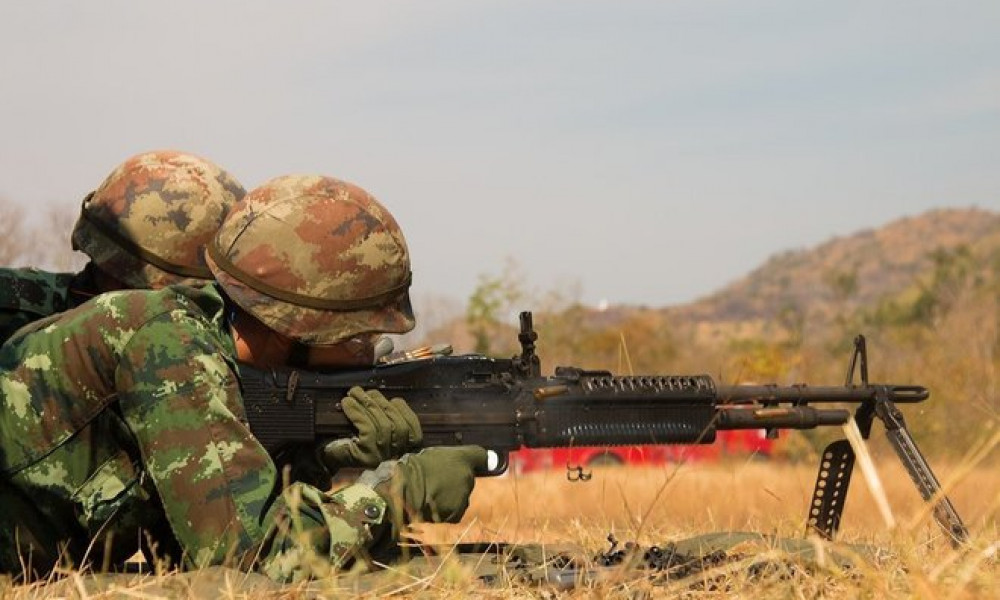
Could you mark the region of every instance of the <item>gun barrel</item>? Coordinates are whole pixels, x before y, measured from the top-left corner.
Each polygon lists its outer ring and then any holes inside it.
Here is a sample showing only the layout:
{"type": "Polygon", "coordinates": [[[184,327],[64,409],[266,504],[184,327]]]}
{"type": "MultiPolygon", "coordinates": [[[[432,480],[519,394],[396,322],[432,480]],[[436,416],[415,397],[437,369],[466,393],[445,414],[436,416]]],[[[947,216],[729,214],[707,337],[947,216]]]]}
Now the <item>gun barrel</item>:
{"type": "Polygon", "coordinates": [[[868,400],[873,401],[881,394],[896,403],[913,403],[925,401],[929,396],[929,392],[924,386],[879,384],[852,386],[809,386],[802,384],[788,386],[768,385],[748,385],[718,386],[717,393],[721,403],[735,404],[780,402],[784,403],[803,404],[816,402],[821,403],[855,403],[868,400]]]}

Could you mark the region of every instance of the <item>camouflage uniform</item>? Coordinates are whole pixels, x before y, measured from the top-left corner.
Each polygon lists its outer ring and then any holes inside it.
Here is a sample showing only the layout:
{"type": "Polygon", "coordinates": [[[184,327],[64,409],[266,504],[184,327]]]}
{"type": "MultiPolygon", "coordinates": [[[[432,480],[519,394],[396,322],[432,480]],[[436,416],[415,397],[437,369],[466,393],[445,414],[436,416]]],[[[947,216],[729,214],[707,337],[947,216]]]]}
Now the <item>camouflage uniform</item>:
{"type": "Polygon", "coordinates": [[[93,281],[92,266],[88,265],[81,273],[54,273],[31,268],[0,268],[0,344],[7,340],[19,329],[29,323],[69,309],[80,304],[97,293],[96,285],[93,281]]]}
{"type": "Polygon", "coordinates": [[[111,275],[127,288],[156,289],[175,284],[201,285],[213,279],[204,259],[203,248],[216,232],[233,204],[245,195],[244,189],[229,173],[205,159],[177,151],[154,151],[133,156],[117,167],[96,190],[85,198],[72,235],[73,248],[88,255],[91,261],[81,273],[53,273],[32,269],[0,269],[0,344],[25,324],[77,306],[102,291],[95,276],[95,269],[111,275]]]}
{"type": "Polygon", "coordinates": [[[273,462],[248,429],[239,390],[234,344],[225,324],[225,304],[217,287],[210,285],[203,288],[169,287],[159,291],[110,292],[63,314],[37,332],[20,332],[0,350],[0,501],[8,499],[35,512],[31,516],[0,514],[0,569],[19,573],[18,543],[32,542],[34,563],[40,573],[49,568],[60,550],[71,563],[118,564],[135,552],[147,535],[155,539],[160,549],[190,567],[218,564],[255,565],[274,579],[285,580],[315,575],[347,563],[387,529],[382,523],[386,502],[371,489],[357,483],[331,495],[299,482],[283,490],[273,462]]]}
{"type": "Polygon", "coordinates": [[[218,284],[200,288],[173,286],[158,290],[107,293],[40,326],[20,330],[0,351],[0,501],[17,505],[28,518],[0,514],[0,567],[18,571],[16,545],[31,546],[40,572],[52,563],[61,544],[73,563],[116,564],[136,550],[147,532],[163,551],[189,567],[230,563],[244,568],[254,565],[276,580],[322,575],[393,539],[384,499],[373,488],[357,483],[331,495],[300,481],[283,489],[273,461],[249,431],[239,389],[236,347],[225,316],[247,310],[273,331],[305,344],[332,344],[369,331],[403,332],[411,328],[409,255],[397,224],[377,201],[358,187],[326,177],[298,176],[273,179],[236,205],[210,246],[218,284]]]}

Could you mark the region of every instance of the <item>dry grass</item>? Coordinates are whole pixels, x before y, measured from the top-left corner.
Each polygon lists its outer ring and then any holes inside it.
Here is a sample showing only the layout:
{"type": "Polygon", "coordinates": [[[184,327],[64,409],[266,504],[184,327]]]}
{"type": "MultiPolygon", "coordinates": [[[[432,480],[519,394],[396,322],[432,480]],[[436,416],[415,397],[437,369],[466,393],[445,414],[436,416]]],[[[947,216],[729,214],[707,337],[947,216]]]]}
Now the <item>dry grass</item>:
{"type": "MultiPolygon", "coordinates": [[[[840,538],[848,542],[882,547],[884,559],[874,562],[868,557],[848,572],[827,568],[750,578],[744,562],[721,567],[713,572],[723,589],[706,589],[691,581],[653,583],[636,571],[611,573],[605,580],[587,582],[572,590],[561,591],[506,581],[486,588],[473,576],[470,565],[445,561],[418,575],[319,582],[307,586],[277,587],[258,576],[223,570],[155,577],[110,578],[69,573],[51,584],[0,588],[3,598],[313,597],[374,597],[392,593],[399,597],[586,597],[732,597],[994,598],[994,585],[1000,582],[995,561],[1000,476],[995,469],[984,467],[961,469],[935,464],[974,537],[970,548],[956,553],[944,542],[904,471],[890,461],[880,461],[879,470],[897,526],[890,531],[875,506],[861,476],[855,475],[840,538]]],[[[717,530],[753,531],[802,538],[804,518],[815,475],[812,466],[751,461],[736,463],[685,465],[662,468],[611,468],[596,471],[591,482],[568,482],[561,470],[479,481],[466,520],[455,526],[423,526],[417,534],[425,544],[447,551],[456,542],[485,541],[577,545],[592,554],[607,548],[608,533],[649,546],[717,530]]],[[[782,552],[764,547],[761,553],[780,562],[782,552]]]]}
{"type": "MultiPolygon", "coordinates": [[[[751,461],[747,462],[598,470],[590,482],[570,482],[559,469],[525,476],[478,481],[466,522],[472,518],[483,533],[508,541],[554,541],[593,529],[602,541],[609,531],[617,532],[618,537],[641,538],[649,542],[714,530],[754,530],[801,536],[816,473],[814,466],[751,461]]],[[[1000,474],[993,467],[976,468],[961,481],[955,482],[949,494],[973,530],[995,529],[1000,495],[1000,474]]],[[[936,535],[933,524],[927,524],[925,505],[903,469],[894,461],[880,461],[879,471],[897,521],[909,534],[926,530],[936,535]]],[[[890,536],[860,474],[856,473],[848,499],[842,533],[846,537],[890,536]]],[[[954,469],[935,464],[940,479],[947,484],[954,469]]]]}

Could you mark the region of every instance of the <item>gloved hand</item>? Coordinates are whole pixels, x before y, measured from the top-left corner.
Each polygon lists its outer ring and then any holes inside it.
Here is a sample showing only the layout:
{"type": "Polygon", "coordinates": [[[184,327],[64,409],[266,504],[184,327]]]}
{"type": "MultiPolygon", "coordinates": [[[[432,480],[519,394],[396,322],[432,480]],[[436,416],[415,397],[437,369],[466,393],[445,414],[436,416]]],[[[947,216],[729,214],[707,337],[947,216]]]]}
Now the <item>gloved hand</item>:
{"type": "Polygon", "coordinates": [[[416,415],[401,397],[387,400],[379,390],[364,391],[359,387],[352,387],[340,403],[345,414],[359,431],[353,438],[333,440],[320,449],[320,458],[331,474],[344,467],[372,468],[387,460],[401,457],[407,452],[418,448],[422,442],[422,430],[416,415]]]}
{"type": "Polygon", "coordinates": [[[463,446],[459,447],[434,447],[425,449],[415,454],[407,454],[397,461],[385,461],[376,470],[364,471],[357,481],[374,489],[387,501],[396,526],[417,521],[458,523],[466,511],[474,485],[476,471],[484,471],[487,467],[488,452],[480,446],[463,446]]]}

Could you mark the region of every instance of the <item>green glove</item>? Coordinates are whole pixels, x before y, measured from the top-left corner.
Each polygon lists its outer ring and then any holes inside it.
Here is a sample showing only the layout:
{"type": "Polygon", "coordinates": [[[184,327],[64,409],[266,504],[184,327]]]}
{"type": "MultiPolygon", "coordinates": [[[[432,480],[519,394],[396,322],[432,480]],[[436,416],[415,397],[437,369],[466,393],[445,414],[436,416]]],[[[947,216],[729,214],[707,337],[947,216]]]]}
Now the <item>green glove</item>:
{"type": "Polygon", "coordinates": [[[387,460],[401,457],[405,453],[419,447],[423,439],[421,427],[416,415],[401,397],[387,400],[379,390],[364,391],[359,387],[352,387],[341,402],[341,408],[359,432],[355,437],[331,441],[320,449],[320,458],[331,474],[344,467],[372,468],[387,460]]]}
{"type": "Polygon", "coordinates": [[[478,446],[427,448],[415,454],[407,454],[397,461],[385,461],[376,470],[364,471],[357,482],[371,487],[387,501],[397,525],[417,521],[458,523],[468,507],[475,480],[475,472],[485,471],[487,467],[487,450],[478,446]]]}

